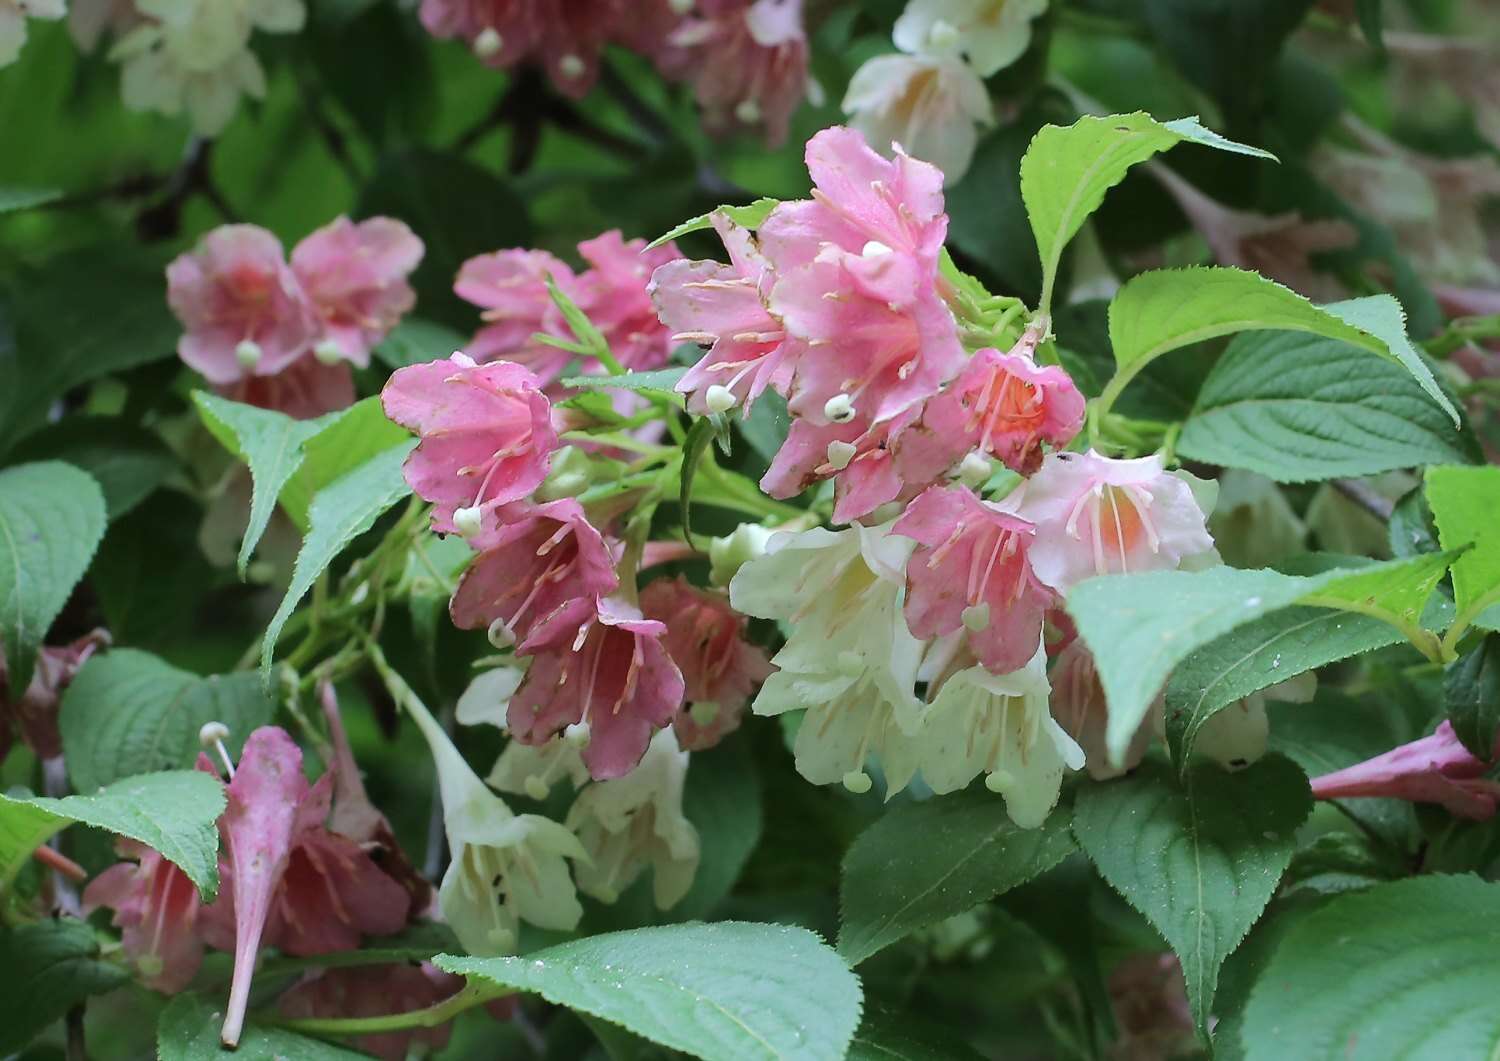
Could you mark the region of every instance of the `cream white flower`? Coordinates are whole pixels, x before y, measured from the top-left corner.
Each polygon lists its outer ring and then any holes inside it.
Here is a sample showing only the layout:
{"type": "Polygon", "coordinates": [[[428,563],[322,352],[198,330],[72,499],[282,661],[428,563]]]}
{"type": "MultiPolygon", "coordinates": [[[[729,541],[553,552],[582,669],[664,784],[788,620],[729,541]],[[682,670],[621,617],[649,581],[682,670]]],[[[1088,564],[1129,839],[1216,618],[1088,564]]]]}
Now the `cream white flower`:
{"type": "Polygon", "coordinates": [[[1207,524],[1217,547],[1227,563],[1237,567],[1250,568],[1267,567],[1305,550],[1307,526],[1297,515],[1276,483],[1266,477],[1247,471],[1229,468],[1218,479],[1220,490],[1218,503],[1207,524]]]}
{"type": "Polygon", "coordinates": [[[592,860],[576,869],[578,888],[590,895],[610,903],[635,881],[648,865],[652,868],[654,897],[657,907],[664,910],[676,904],[689,891],[700,859],[699,833],[683,814],[683,789],[690,755],[680,749],[670,726],[656,733],[639,765],[624,777],[588,784],[575,800],[565,822],[575,832],[592,860]]]}
{"type": "Polygon", "coordinates": [[[762,716],[807,709],[793,748],[798,771],[815,785],[842,781],[854,791],[866,791],[871,782],[863,767],[869,755],[879,757],[888,773],[911,775],[906,737],[920,726],[922,706],[913,693],[926,645],[911,635],[902,613],[905,563],[914,544],[911,539],[889,534],[890,523],[875,527],[852,526],[837,532],[820,529],[772,537],[764,557],[744,564],[729,585],[733,607],[747,614],[784,620],[791,626],[787,641],[773,661],[779,669],[766,680],[751,709],[762,716]]]}
{"type": "Polygon", "coordinates": [[[526,795],[533,799],[540,800],[547,798],[553,784],[564,778],[576,789],[588,782],[589,774],[578,745],[560,735],[542,745],[532,746],[513,740],[509,742],[486,779],[488,783],[499,791],[526,795]]]}
{"type": "Polygon", "coordinates": [[[851,126],[861,132],[872,147],[890,156],[894,143],[913,156],[941,168],[949,185],[962,177],[971,162],[978,137],[978,126],[992,124],[993,112],[985,86],[971,68],[955,56],[887,54],[870,59],[853,75],[842,104],[851,126]]]}
{"type": "Polygon", "coordinates": [[[893,39],[898,48],[912,54],[962,54],[980,76],[987,77],[1018,60],[1030,45],[1033,22],[1047,8],[1047,0],[909,0],[893,31],[893,39]]]}
{"type": "Polygon", "coordinates": [[[65,0],[0,0],[0,66],[8,65],[17,59],[27,37],[26,20],[32,18],[55,20],[63,18],[66,14],[65,0]]]}
{"type": "Polygon", "coordinates": [[[455,713],[456,721],[463,725],[489,724],[505,730],[509,702],[525,675],[524,667],[501,665],[481,672],[474,677],[457,702],[455,713]]]}
{"type": "Polygon", "coordinates": [[[1041,647],[1024,669],[997,677],[978,665],[952,672],[943,682],[926,715],[918,740],[918,759],[923,778],[936,794],[960,790],[983,771],[986,786],[1004,798],[1008,815],[1022,828],[1038,827],[1056,803],[1065,771],[1083,768],[1086,755],[1076,742],[1060,727],[1049,712],[1045,651],[1041,647]]]}

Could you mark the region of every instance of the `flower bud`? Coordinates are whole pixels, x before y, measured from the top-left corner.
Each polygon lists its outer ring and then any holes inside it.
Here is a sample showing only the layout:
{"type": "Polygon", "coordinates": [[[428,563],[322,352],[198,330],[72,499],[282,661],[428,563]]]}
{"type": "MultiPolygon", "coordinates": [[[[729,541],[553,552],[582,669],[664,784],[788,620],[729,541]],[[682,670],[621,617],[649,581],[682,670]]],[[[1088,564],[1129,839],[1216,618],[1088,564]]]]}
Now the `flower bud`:
{"type": "Polygon", "coordinates": [[[857,452],[857,447],[851,443],[836,440],[828,443],[826,453],[828,464],[836,471],[842,471],[847,467],[857,452]]]}

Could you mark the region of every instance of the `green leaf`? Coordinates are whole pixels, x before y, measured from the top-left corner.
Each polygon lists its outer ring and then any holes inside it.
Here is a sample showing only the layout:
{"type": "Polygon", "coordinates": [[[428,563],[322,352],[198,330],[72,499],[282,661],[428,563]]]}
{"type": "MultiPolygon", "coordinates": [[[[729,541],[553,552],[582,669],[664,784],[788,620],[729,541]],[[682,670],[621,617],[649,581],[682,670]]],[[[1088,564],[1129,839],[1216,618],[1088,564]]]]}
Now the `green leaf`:
{"type": "Polygon", "coordinates": [[[652,393],[668,397],[680,406],[683,400],[682,396],[674,391],[676,383],[687,373],[687,367],[674,367],[664,369],[604,376],[596,375],[574,376],[561,380],[562,386],[578,389],[619,389],[652,393]]]}
{"type": "Polygon", "coordinates": [[[1500,635],[1490,633],[1473,649],[1448,665],[1445,676],[1446,713],[1461,741],[1471,752],[1484,761],[1490,761],[1493,757],[1497,731],[1500,727],[1500,635]]]}
{"type": "Polygon", "coordinates": [[[304,531],[308,529],[308,510],[317,493],[386,450],[412,441],[410,432],[386,419],[378,396],[371,396],[330,417],[321,429],[305,442],[303,460],[279,493],[282,506],[298,528],[304,531]]]}
{"type": "Polygon", "coordinates": [[[276,642],[287,620],[320,575],[353,540],[371,528],[380,515],[411,492],[402,475],[402,463],[416,444],[415,439],[387,449],[323,489],[313,498],[308,511],[309,530],[294,565],[291,582],[266,631],[262,645],[261,668],[263,677],[268,680],[276,642]]]}
{"type": "Polygon", "coordinates": [[[1393,882],[1336,898],[1297,923],[1285,937],[1251,991],[1242,1029],[1247,1061],[1278,1061],[1290,1057],[1343,1058],[1349,1061],[1381,1061],[1416,1058],[1490,1058],[1500,1051],[1500,1017],[1493,1002],[1500,979],[1500,884],[1470,876],[1433,876],[1393,882]]]}
{"type": "Polygon", "coordinates": [[[222,1047],[220,1033],[224,1017],[224,1004],[219,998],[211,1002],[199,995],[183,994],[173,999],[162,1012],[157,1025],[157,1061],[293,1061],[367,1061],[368,1055],[298,1034],[283,1028],[246,1023],[237,1048],[232,1050],[222,1047]]]}
{"type": "Polygon", "coordinates": [[[1209,375],[1178,441],[1178,452],[1193,459],[1257,472],[1281,482],[1302,482],[1373,475],[1400,468],[1439,463],[1467,463],[1473,459],[1471,448],[1452,422],[1401,366],[1370,359],[1365,349],[1345,341],[1292,332],[1250,332],[1235,337],[1209,375]]]}
{"type": "Polygon", "coordinates": [[[1362,33],[1368,43],[1378,51],[1384,51],[1382,0],[1355,0],[1356,15],[1362,33]]]}
{"type": "Polygon", "coordinates": [[[252,555],[268,524],[280,493],[304,460],[306,443],[324,427],[328,419],[297,420],[282,413],[235,402],[205,391],[194,391],[193,398],[205,426],[224,447],[245,462],[251,472],[253,492],[248,522],[238,555],[238,572],[243,579],[252,555]]]}
{"type": "Polygon", "coordinates": [[[1435,554],[1352,569],[1338,569],[1308,577],[1288,576],[1272,570],[1240,570],[1221,566],[1197,572],[1166,571],[1098,577],[1082,582],[1067,595],[1067,607],[1095,658],[1109,707],[1107,742],[1112,760],[1119,762],[1157,693],[1162,690],[1174,668],[1198,648],[1243,625],[1297,602],[1378,617],[1431,648],[1432,637],[1417,624],[1424,604],[1452,554],[1435,554]]]}
{"type": "Polygon", "coordinates": [[[445,325],[417,317],[408,316],[399,323],[373,351],[375,357],[392,369],[448,358],[455,352],[463,350],[469,340],[461,333],[445,325]]]}
{"type": "Polygon", "coordinates": [[[1453,584],[1458,612],[1453,629],[1460,633],[1483,612],[1500,601],[1500,467],[1430,467],[1425,474],[1426,494],[1444,549],[1471,548],[1453,563],[1453,584]]]}
{"type": "Polygon", "coordinates": [[[158,434],[119,417],[91,416],[69,416],[28,436],[11,454],[11,459],[20,462],[56,459],[74,465],[94,478],[103,492],[108,520],[112,523],[133,509],[178,469],[179,463],[158,434]]]}
{"type": "Polygon", "coordinates": [[[204,902],[212,902],[218,891],[218,831],[215,823],[226,805],[223,784],[202,771],[186,770],[138,775],[120,780],[92,795],[74,795],[59,799],[45,798],[18,799],[0,796],[0,890],[12,878],[18,865],[40,843],[71,822],[78,822],[139,841],[175,864],[195,883],[204,902]],[[7,840],[24,832],[29,835],[17,844],[7,840]],[[32,841],[28,836],[44,829],[46,834],[32,841]]]}
{"type": "Polygon", "coordinates": [[[1295,832],[1312,810],[1311,794],[1302,771],[1287,759],[1272,755],[1239,773],[1228,773],[1212,765],[1194,766],[1179,781],[1163,766],[1152,763],[1129,777],[1104,785],[1085,786],[1078,794],[1073,827],[1077,840],[1109,883],[1161,933],[1181,961],[1195,1020],[1205,1036],[1220,968],[1261,914],[1292,857],[1295,832]]]}
{"type": "Polygon", "coordinates": [[[54,188],[42,188],[9,186],[0,188],[0,214],[29,209],[56,201],[64,196],[62,190],[54,188]]]}
{"type": "Polygon", "coordinates": [[[106,527],[106,507],[100,487],[88,474],[68,464],[52,461],[21,465],[0,471],[0,634],[12,690],[25,690],[30,683],[35,655],[51,625],[87,569],[106,527]]]}
{"type": "Polygon", "coordinates": [[[735,425],[752,450],[768,465],[772,462],[787,438],[790,428],[790,416],[785,398],[773,391],[766,390],[743,418],[735,421],[735,425]]]}
{"type": "Polygon", "coordinates": [[[746,205],[721,205],[714,210],[697,216],[683,222],[647,245],[646,250],[654,249],[690,233],[712,228],[714,213],[722,213],[736,224],[748,229],[757,229],[781,201],[773,198],[761,197],[746,205]]]}
{"type": "Polygon", "coordinates": [[[1251,694],[1310,670],[1402,641],[1401,633],[1381,619],[1312,607],[1292,607],[1277,611],[1236,628],[1196,651],[1174,669],[1166,689],[1165,723],[1167,740],[1174,761],[1182,768],[1191,760],[1194,743],[1203,724],[1224,708],[1251,694]]]}
{"type": "Polygon", "coordinates": [[[99,941],[86,923],[71,917],[22,925],[0,932],[0,968],[5,969],[7,989],[0,993],[0,1056],[9,1056],[23,1048],[39,1032],[66,1015],[71,1008],[89,996],[109,991],[130,982],[130,974],[122,965],[101,960],[99,941]]]}
{"type": "Polygon", "coordinates": [[[1021,191],[1036,240],[1043,271],[1042,311],[1048,311],[1062,251],[1086,220],[1099,206],[1108,190],[1121,181],[1131,167],[1186,140],[1221,149],[1274,160],[1269,153],[1228,140],[1204,128],[1195,116],[1161,124],[1143,112],[1106,116],[1084,116],[1070,126],[1045,125],[1036,134],[1021,161],[1021,191]]]}
{"type": "Polygon", "coordinates": [[[762,835],[763,815],[759,776],[744,740],[730,739],[707,751],[692,753],[683,798],[684,813],[699,832],[700,862],[689,892],[665,914],[676,921],[709,917],[731,891],[762,835]]]}
{"type": "Polygon", "coordinates": [[[858,836],[844,858],[841,883],[841,922],[837,949],[854,965],[919,929],[964,912],[1054,867],[1073,850],[1066,807],[1054,811],[1039,829],[1018,828],[1006,814],[1003,804],[986,790],[969,791],[896,807],[858,836]]]}
{"type": "Polygon", "coordinates": [[[858,980],[841,959],[814,934],[798,927],[732,922],[642,928],[580,939],[518,957],[484,958],[441,956],[433,961],[439,968],[511,990],[537,993],[548,1001],[618,1024],[632,1033],[710,1061],[743,1061],[753,1058],[835,1061],[844,1057],[860,1017],[862,992],[858,980]]]}
{"type": "Polygon", "coordinates": [[[869,1006],[850,1046],[846,1061],[980,1061],[981,1056],[954,1029],[923,1019],[909,1009],[895,1010],[869,1006]]]}
{"type": "Polygon", "coordinates": [[[683,444],[679,501],[682,512],[684,540],[692,544],[691,515],[691,504],[693,483],[698,470],[709,451],[715,434],[715,426],[710,417],[702,417],[695,420],[683,444]]]}
{"type": "Polygon", "coordinates": [[[1420,386],[1448,415],[1455,426],[1461,423],[1456,409],[1439,387],[1428,365],[1407,339],[1401,307],[1390,295],[1379,295],[1319,307],[1284,286],[1253,272],[1227,267],[1196,267],[1140,273],[1121,287],[1109,306],[1109,331],[1118,371],[1104,393],[1115,396],[1135,374],[1158,357],[1183,346],[1244,331],[1283,330],[1308,333],[1349,343],[1404,366],[1420,386]]]}
{"type": "Polygon", "coordinates": [[[94,247],[53,257],[42,268],[22,273],[15,294],[16,317],[14,350],[7,353],[0,342],[0,435],[0,452],[29,431],[43,425],[55,399],[88,382],[172,356],[181,329],[165,303],[161,258],[111,247],[94,247]]]}
{"type": "Polygon", "coordinates": [[[89,660],[64,693],[59,722],[70,780],[76,792],[91,793],[122,778],[160,771],[192,768],[200,751],[199,728],[209,721],[221,721],[231,730],[227,745],[235,756],[250,731],[269,722],[274,708],[260,688],[254,674],[243,672],[205,678],[176,668],[151,654],[131,649],[115,649],[89,660]]]}

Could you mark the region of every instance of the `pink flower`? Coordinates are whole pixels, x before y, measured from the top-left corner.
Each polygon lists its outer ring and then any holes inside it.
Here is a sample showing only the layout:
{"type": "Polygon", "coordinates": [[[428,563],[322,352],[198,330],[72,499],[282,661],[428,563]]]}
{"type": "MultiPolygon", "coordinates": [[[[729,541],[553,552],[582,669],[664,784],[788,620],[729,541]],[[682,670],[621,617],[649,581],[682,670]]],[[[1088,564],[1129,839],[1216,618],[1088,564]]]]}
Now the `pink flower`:
{"type": "Polygon", "coordinates": [[[256,956],[262,942],[301,956],[357,947],[362,934],[382,935],[397,932],[406,921],[408,898],[404,888],[382,872],[356,844],[323,828],[329,812],[331,776],[310,787],[302,772],[302,753],[283,729],[262,726],[247,737],[240,764],[228,786],[228,805],[221,819],[221,895],[205,916],[205,935],[215,946],[226,946],[232,937],[236,963],[222,1036],[227,1046],[237,1044],[247,1004],[256,956]]]}
{"type": "MultiPolygon", "coordinates": [[[[1388,752],[1355,765],[1311,779],[1312,794],[1319,799],[1338,799],[1354,797],[1387,797],[1442,805],[1455,815],[1483,822],[1494,816],[1500,795],[1500,783],[1484,778],[1491,765],[1473,755],[1460,742],[1450,722],[1444,720],[1432,735],[1397,747],[1388,752]]],[[[1500,752],[1499,743],[1492,758],[1500,752]]]]}
{"type": "Polygon", "coordinates": [[[641,594],[641,611],[646,618],[659,621],[667,627],[662,643],[684,678],[684,698],[689,708],[678,715],[673,725],[680,747],[691,752],[712,747],[738,726],[745,707],[758,684],[774,671],[763,650],[745,640],[746,618],[732,610],[725,595],[697,589],[680,576],[674,579],[658,579],[648,584],[641,594]]]}
{"type": "Polygon", "coordinates": [[[694,14],[668,37],[669,52],[664,65],[667,69],[686,67],[708,129],[718,135],[738,127],[764,127],[768,144],[778,147],[786,137],[790,117],[808,90],[808,47],[802,21],[802,0],[698,0],[694,14]]]}
{"type": "Polygon", "coordinates": [[[1042,460],[1041,442],[1062,448],[1076,436],[1084,421],[1086,401],[1066,372],[1058,366],[1037,367],[1032,357],[1038,336],[1029,330],[1008,354],[989,348],[978,351],[955,381],[939,395],[928,402],[922,420],[939,438],[965,440],[966,449],[994,456],[1019,474],[1035,473],[1042,460]]]}
{"type": "MultiPolygon", "coordinates": [[[[376,1017],[428,1008],[456,994],[464,985],[463,978],[442,972],[425,961],[419,964],[397,963],[367,967],[331,968],[311,972],[280,997],[277,1004],[281,1016],[288,1018],[343,1018],[376,1017]]],[[[426,1029],[415,1029],[358,1036],[353,1041],[358,1048],[388,1061],[404,1061],[413,1042],[419,1042],[434,1052],[443,1048],[451,1036],[451,1022],[426,1029]]]]}
{"type": "Polygon", "coordinates": [[[294,273],[286,264],[281,244],[270,232],[253,225],[226,225],[208,232],[194,250],[177,257],[167,268],[168,302],[186,330],[177,347],[181,359],[216,385],[230,384],[247,375],[272,375],[284,369],[306,350],[320,329],[317,315],[294,273]]]}
{"type": "Polygon", "coordinates": [[[122,947],[148,987],[167,993],[182,991],[195,976],[201,964],[204,946],[197,924],[202,906],[195,886],[181,869],[144,844],[123,838],[116,841],[118,854],[138,861],[117,863],[104,871],[84,889],[82,898],[86,914],[104,906],[114,910],[112,924],[122,930],[122,947]]]}
{"type": "Polygon", "coordinates": [[[645,239],[624,240],[619,230],[611,230],[578,245],[579,254],[593,267],[578,278],[581,296],[577,301],[604,335],[615,358],[629,370],[651,370],[667,363],[673,346],[669,330],[659,321],[648,287],[654,269],[681,257],[680,252],[672,242],[648,251],[645,239]]]}
{"type": "Polygon", "coordinates": [[[966,628],[969,650],[991,672],[1000,676],[1022,668],[1036,655],[1041,639],[1044,615],[1054,596],[1033,574],[1027,558],[1036,532],[1028,522],[985,503],[965,487],[931,487],[918,497],[892,527],[892,531],[919,542],[906,566],[907,591],[904,612],[909,629],[917,638],[932,639],[966,628]]]}
{"type": "Polygon", "coordinates": [[[454,624],[463,629],[488,628],[496,640],[516,643],[522,651],[529,651],[534,642],[547,639],[555,629],[576,630],[595,610],[595,598],[613,593],[618,584],[611,552],[602,536],[588,521],[581,506],[574,499],[563,499],[517,512],[506,511],[504,521],[475,542],[482,550],[466,570],[449,605],[454,624]]]}
{"type": "Polygon", "coordinates": [[[420,19],[431,35],[441,38],[463,37],[478,57],[493,67],[503,68],[538,59],[545,64],[557,89],[573,97],[583,96],[596,80],[599,53],[618,25],[623,11],[622,0],[501,0],[422,0],[420,19]]]}
{"type": "Polygon", "coordinates": [[[545,280],[549,273],[558,287],[577,303],[584,295],[572,268],[546,251],[512,249],[470,258],[461,268],[453,289],[462,298],[485,309],[481,316],[485,323],[466,350],[480,364],[503,358],[523,365],[535,373],[544,387],[557,379],[573,356],[568,351],[536,341],[533,336],[540,333],[572,341],[570,330],[547,290],[545,280]]]}
{"type": "Polygon", "coordinates": [[[43,646],[38,650],[30,682],[25,690],[10,690],[4,655],[0,652],[0,760],[4,759],[12,743],[12,723],[18,728],[23,741],[40,759],[51,759],[62,755],[61,737],[58,728],[58,713],[62,694],[81,668],[95,652],[110,645],[111,637],[107,631],[98,629],[69,644],[58,646],[43,646]]]}
{"type": "Polygon", "coordinates": [[[552,424],[550,403],[540,390],[537,378],[521,366],[504,361],[480,366],[461,353],[450,358],[402,368],[391,377],[382,391],[382,404],[388,418],[420,435],[421,441],[405,462],[405,477],[416,494],[436,504],[432,525],[440,532],[460,531],[459,518],[469,536],[476,532],[485,511],[525,498],[544,481],[558,436],[552,424]]]}
{"type": "Polygon", "coordinates": [[[352,373],[348,363],[325,365],[308,352],[274,375],[248,375],[232,383],[213,388],[221,395],[235,401],[279,412],[296,419],[311,419],[352,405],[356,396],[352,373]]]}
{"type": "Polygon", "coordinates": [[[507,719],[513,736],[525,744],[540,745],[566,728],[571,739],[587,742],[581,755],[593,779],[602,780],[624,776],[641,760],[653,734],[673,720],[683,703],[684,679],[661,642],[666,630],[664,623],[643,619],[638,610],[614,598],[598,598],[597,611],[573,631],[554,629],[551,642],[533,647],[534,657],[526,676],[510,702],[507,719]]]}
{"type": "Polygon", "coordinates": [[[1205,526],[1205,516],[1186,481],[1165,471],[1160,455],[1124,460],[1105,457],[1092,450],[1086,453],[1061,452],[1048,455],[1035,475],[1019,491],[1019,503],[1006,504],[1037,528],[1029,558],[1040,581],[1063,594],[1082,579],[1099,575],[1177,568],[1183,561],[1210,553],[1214,546],[1205,526]]]}
{"type": "Polygon", "coordinates": [[[678,259],[657,267],[648,289],[663,322],[674,332],[671,342],[693,341],[710,347],[706,355],[684,375],[675,388],[688,396],[688,408],[699,415],[725,410],[723,397],[716,395],[717,406],[708,405],[708,389],[722,386],[735,403],[747,409],[769,386],[784,393],[790,382],[791,350],[781,322],[769,313],[766,303],[774,274],[749,232],[717,212],[712,221],[728,252],[731,263],[678,259]]]}
{"type": "Polygon", "coordinates": [[[291,267],[314,305],[322,325],[317,353],[320,359],[342,358],[362,367],[368,365],[370,352],[415,304],[416,296],[406,279],[421,260],[425,247],[405,223],[385,217],[376,217],[355,224],[341,217],[304,238],[292,252],[291,267]]]}
{"type": "Polygon", "coordinates": [[[770,311],[784,322],[787,333],[812,348],[797,360],[788,399],[792,413],[817,423],[840,422],[853,413],[878,424],[934,393],[961,369],[965,360],[954,319],[937,291],[937,262],[946,229],[940,170],[900,153],[893,162],[880,157],[852,130],[836,127],[817,133],[807,145],[807,163],[816,185],[812,200],[780,204],[759,230],[760,246],[779,276],[770,296],[770,311]]]}

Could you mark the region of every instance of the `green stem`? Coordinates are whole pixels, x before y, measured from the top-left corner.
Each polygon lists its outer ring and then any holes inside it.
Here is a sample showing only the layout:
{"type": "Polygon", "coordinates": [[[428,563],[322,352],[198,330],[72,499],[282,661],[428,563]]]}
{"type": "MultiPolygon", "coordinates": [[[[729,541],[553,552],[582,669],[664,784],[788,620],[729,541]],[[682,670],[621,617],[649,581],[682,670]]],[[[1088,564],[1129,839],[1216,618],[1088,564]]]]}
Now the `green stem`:
{"type": "Polygon", "coordinates": [[[261,1022],[273,1024],[292,1030],[320,1036],[344,1037],[425,1028],[438,1027],[449,1022],[465,1011],[512,993],[495,985],[471,983],[453,996],[435,1005],[414,1011],[371,1017],[347,1018],[283,1018],[271,1015],[257,1017],[261,1022]]]}
{"type": "Polygon", "coordinates": [[[630,436],[617,433],[592,433],[580,430],[564,433],[560,438],[565,442],[588,442],[605,445],[657,458],[672,451],[672,447],[668,447],[642,442],[630,436]]]}
{"type": "Polygon", "coordinates": [[[1487,609],[1500,602],[1500,585],[1472,602],[1456,616],[1442,640],[1441,645],[1444,660],[1450,660],[1457,658],[1457,643],[1472,625],[1475,619],[1487,609]]]}

